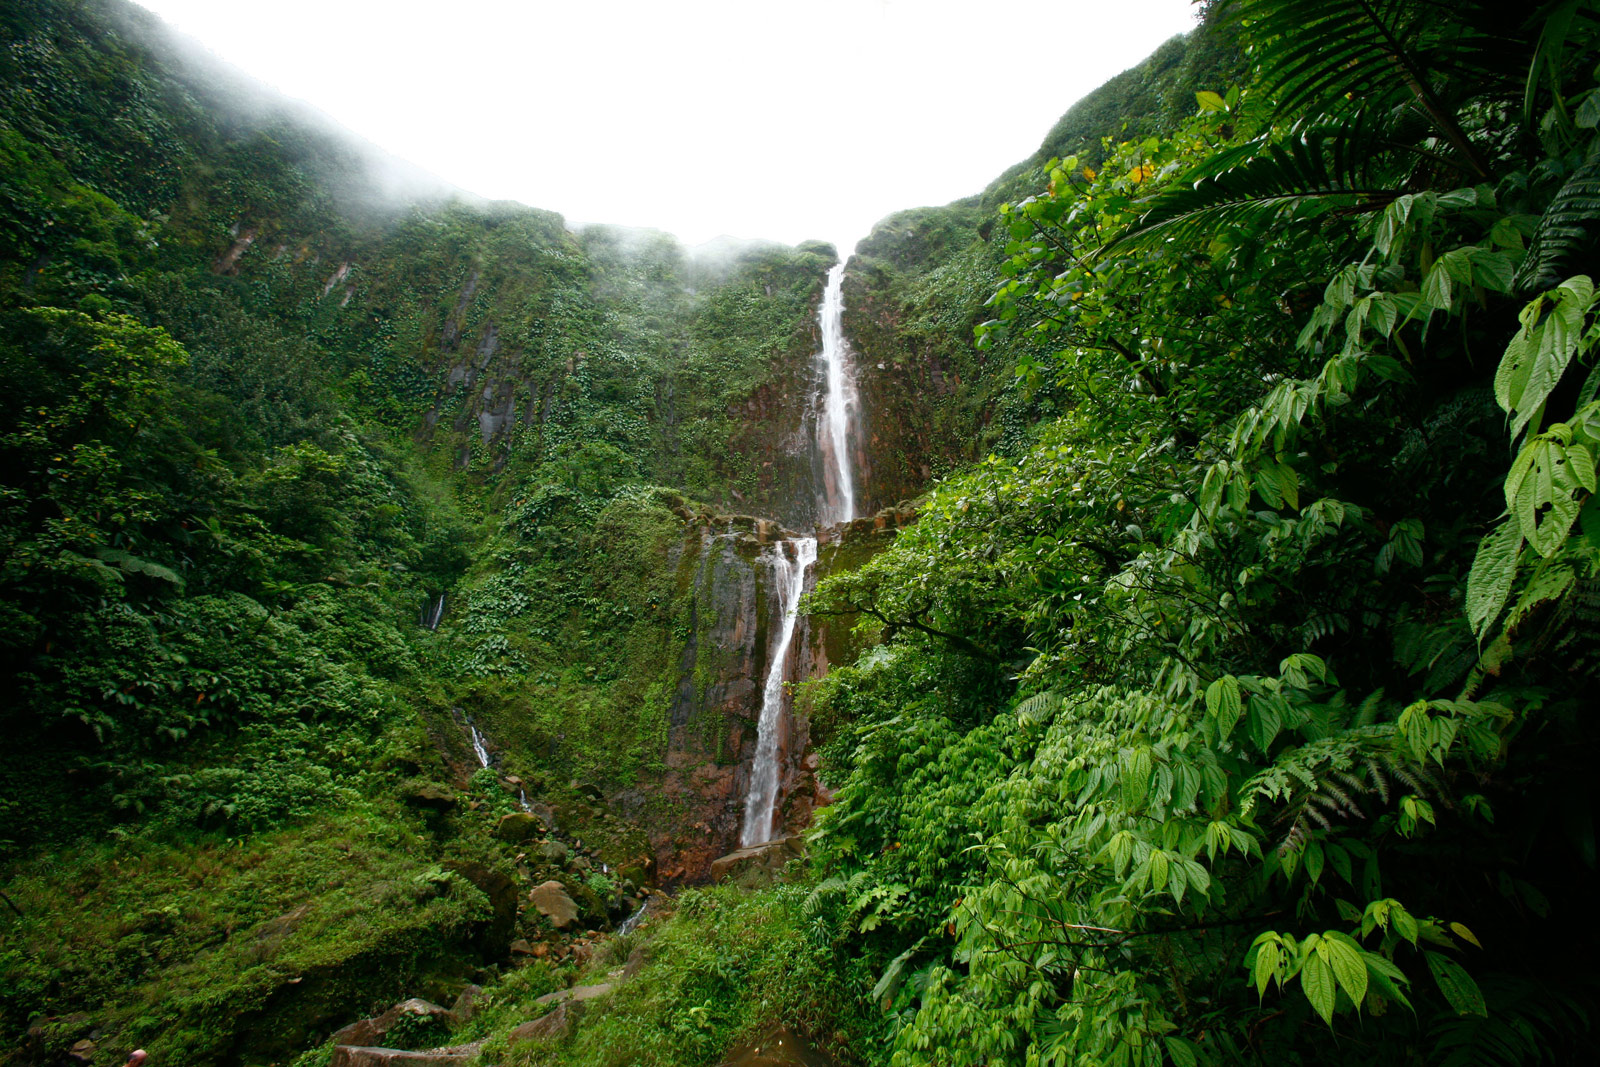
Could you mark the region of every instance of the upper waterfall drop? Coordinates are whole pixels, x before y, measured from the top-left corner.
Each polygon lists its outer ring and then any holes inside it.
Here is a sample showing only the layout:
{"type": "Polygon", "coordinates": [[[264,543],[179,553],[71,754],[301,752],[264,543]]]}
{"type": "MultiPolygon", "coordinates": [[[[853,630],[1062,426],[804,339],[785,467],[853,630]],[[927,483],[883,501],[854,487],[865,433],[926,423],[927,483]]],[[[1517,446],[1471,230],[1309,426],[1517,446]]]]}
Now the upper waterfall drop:
{"type": "Polygon", "coordinates": [[[817,435],[825,466],[819,501],[819,518],[822,526],[852,521],[856,516],[855,488],[850,441],[853,414],[857,405],[854,376],[847,364],[848,348],[843,329],[843,300],[842,291],[845,263],[841,261],[829,270],[819,314],[822,347],[819,356],[825,370],[825,386],[817,435]]]}

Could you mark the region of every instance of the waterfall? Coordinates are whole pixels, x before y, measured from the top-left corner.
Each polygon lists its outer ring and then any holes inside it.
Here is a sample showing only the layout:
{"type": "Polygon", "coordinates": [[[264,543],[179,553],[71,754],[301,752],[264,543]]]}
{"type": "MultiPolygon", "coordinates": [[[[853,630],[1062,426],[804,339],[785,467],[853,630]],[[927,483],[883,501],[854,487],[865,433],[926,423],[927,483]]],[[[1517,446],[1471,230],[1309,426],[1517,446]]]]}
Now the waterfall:
{"type": "Polygon", "coordinates": [[[818,443],[825,462],[825,472],[818,499],[820,520],[824,526],[855,519],[855,486],[851,466],[850,433],[852,414],[857,402],[853,377],[847,364],[848,346],[842,329],[843,303],[842,289],[845,264],[841,262],[829,271],[819,315],[822,348],[818,358],[824,367],[826,387],[819,416],[818,443]]]}
{"type": "Polygon", "coordinates": [[[779,786],[778,742],[782,717],[789,652],[798,620],[796,608],[804,589],[807,571],[818,556],[816,538],[803,537],[777,543],[772,554],[773,589],[780,599],[780,631],[771,653],[758,723],[758,740],[752,765],[741,834],[741,845],[748,847],[771,839],[779,786]]]}
{"type": "MultiPolygon", "coordinates": [[[[818,539],[803,537],[777,543],[771,556],[774,593],[780,598],[780,630],[772,647],[759,715],[756,750],[752,763],[741,832],[741,845],[746,848],[772,839],[780,784],[780,740],[784,732],[784,683],[788,679],[790,650],[797,624],[797,608],[810,567],[817,559],[818,539]]],[[[818,519],[823,526],[849,522],[856,517],[855,484],[851,461],[851,427],[857,399],[843,328],[843,283],[845,264],[841,262],[830,269],[818,314],[822,345],[817,357],[823,371],[824,389],[815,412],[816,444],[824,463],[816,498],[818,519]]]]}
{"type": "Polygon", "coordinates": [[[445,606],[445,594],[441,593],[436,602],[430,607],[424,606],[421,618],[421,625],[431,631],[436,631],[442,618],[445,606]]]}
{"type": "Polygon", "coordinates": [[[625,937],[632,933],[645,918],[650,905],[650,898],[647,897],[635,912],[631,915],[617,928],[617,937],[625,937]]]}
{"type": "Polygon", "coordinates": [[[491,757],[486,745],[485,739],[470,718],[466,718],[470,739],[476,756],[482,767],[487,768],[491,765],[491,757]]]}
{"type": "MultiPolygon", "coordinates": [[[[460,707],[453,709],[460,715],[466,726],[471,744],[476,757],[482,768],[489,768],[492,764],[492,757],[487,747],[486,739],[470,717],[460,707]]],[[[533,809],[525,788],[518,786],[518,800],[521,810],[528,813],[533,813],[533,809]]],[[[442,606],[443,597],[439,599],[442,606]]]]}

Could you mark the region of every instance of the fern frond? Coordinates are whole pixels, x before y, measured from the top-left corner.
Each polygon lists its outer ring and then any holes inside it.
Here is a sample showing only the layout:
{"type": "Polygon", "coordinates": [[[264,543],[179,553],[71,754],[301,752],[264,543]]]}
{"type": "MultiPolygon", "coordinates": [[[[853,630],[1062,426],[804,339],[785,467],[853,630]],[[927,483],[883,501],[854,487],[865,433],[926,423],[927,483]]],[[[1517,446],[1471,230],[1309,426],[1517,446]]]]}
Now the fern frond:
{"type": "Polygon", "coordinates": [[[1391,789],[1384,772],[1377,762],[1370,759],[1365,762],[1365,766],[1371,781],[1373,790],[1385,805],[1391,803],[1391,789]]]}
{"type": "Polygon", "coordinates": [[[1552,288],[1566,275],[1565,268],[1586,242],[1596,221],[1600,219],[1600,153],[1596,155],[1570,174],[1540,219],[1530,240],[1528,252],[1516,278],[1517,288],[1528,291],[1552,288]]]}
{"type": "Polygon", "coordinates": [[[1062,698],[1051,690],[1029,696],[1018,704],[1014,710],[1019,722],[1026,723],[1041,722],[1051,717],[1062,706],[1062,698]]]}

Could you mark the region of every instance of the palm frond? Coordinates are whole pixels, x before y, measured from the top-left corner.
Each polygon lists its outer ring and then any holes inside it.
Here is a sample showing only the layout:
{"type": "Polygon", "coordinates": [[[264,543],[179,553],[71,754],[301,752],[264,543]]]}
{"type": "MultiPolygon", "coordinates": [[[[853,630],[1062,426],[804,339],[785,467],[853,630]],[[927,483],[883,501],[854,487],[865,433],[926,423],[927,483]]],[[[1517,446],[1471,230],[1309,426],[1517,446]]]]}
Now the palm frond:
{"type": "Polygon", "coordinates": [[[1140,220],[1109,244],[1103,252],[1160,240],[1184,240],[1229,229],[1257,231],[1290,219],[1305,219],[1336,211],[1371,211],[1387,206],[1402,191],[1388,174],[1388,182],[1375,173],[1383,139],[1358,116],[1352,122],[1312,125],[1278,142],[1259,140],[1229,151],[1220,165],[1212,163],[1151,198],[1140,220]]]}
{"type": "Polygon", "coordinates": [[[1513,18],[1506,4],[1490,0],[1231,0],[1225,10],[1249,26],[1249,35],[1258,42],[1268,42],[1261,73],[1266,86],[1277,93],[1279,114],[1330,113],[1391,105],[1412,97],[1458,157],[1457,165],[1484,178],[1489,172],[1481,152],[1464,133],[1458,115],[1462,102],[1490,97],[1519,98],[1534,45],[1523,18],[1513,18]]]}

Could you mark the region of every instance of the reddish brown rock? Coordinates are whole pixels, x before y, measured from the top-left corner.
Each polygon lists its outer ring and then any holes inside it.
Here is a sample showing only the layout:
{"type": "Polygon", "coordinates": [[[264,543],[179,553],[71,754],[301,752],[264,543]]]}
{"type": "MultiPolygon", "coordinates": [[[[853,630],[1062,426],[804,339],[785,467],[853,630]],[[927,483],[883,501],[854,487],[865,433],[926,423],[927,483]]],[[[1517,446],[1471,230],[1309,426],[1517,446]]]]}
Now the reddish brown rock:
{"type": "Polygon", "coordinates": [[[560,881],[550,880],[533,889],[529,895],[530,901],[539,912],[549,919],[559,931],[575,925],[578,918],[578,908],[560,881]]]}

